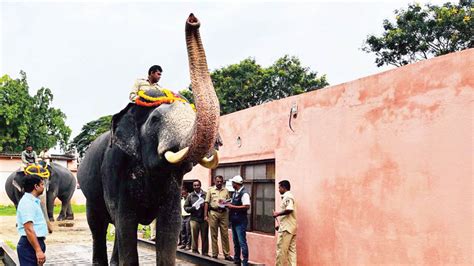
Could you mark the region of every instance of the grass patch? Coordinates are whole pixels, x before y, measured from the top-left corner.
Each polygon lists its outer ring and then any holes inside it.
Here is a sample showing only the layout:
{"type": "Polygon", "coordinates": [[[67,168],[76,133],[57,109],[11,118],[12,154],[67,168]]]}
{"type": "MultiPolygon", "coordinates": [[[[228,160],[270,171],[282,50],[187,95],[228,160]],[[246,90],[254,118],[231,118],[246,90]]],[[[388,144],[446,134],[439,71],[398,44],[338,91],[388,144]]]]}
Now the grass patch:
{"type": "Polygon", "coordinates": [[[0,216],[15,216],[16,214],[16,210],[14,206],[15,205],[0,205],[0,216]]]}
{"type": "MultiPolygon", "coordinates": [[[[84,205],[77,205],[73,204],[72,207],[74,215],[75,214],[81,213],[85,213],[86,211],[86,206],[84,205]]],[[[61,205],[59,204],[54,206],[54,214],[59,214],[59,213],[61,209],[61,205]]]]}
{"type": "Polygon", "coordinates": [[[115,228],[113,224],[109,224],[107,229],[107,233],[106,237],[107,241],[109,241],[114,242],[115,238],[115,228]]]}
{"type": "MultiPolygon", "coordinates": [[[[14,206],[15,205],[0,205],[0,216],[15,216],[16,214],[16,210],[14,206]]],[[[86,211],[86,206],[84,205],[77,205],[74,204],[72,205],[73,213],[77,214],[80,213],[85,213],[86,211]]],[[[54,212],[55,216],[58,215],[61,209],[61,205],[59,204],[54,206],[54,212]]]]}
{"type": "MultiPolygon", "coordinates": [[[[139,224],[138,226],[137,233],[141,233],[143,234],[142,238],[145,239],[150,239],[151,233],[151,226],[147,225],[143,225],[139,224]]],[[[109,224],[107,229],[107,233],[106,237],[107,241],[109,241],[114,242],[115,238],[115,228],[113,224],[109,224]]]]}
{"type": "Polygon", "coordinates": [[[144,233],[143,234],[143,239],[150,239],[151,235],[151,226],[149,225],[143,225],[139,224],[138,227],[137,233],[138,232],[144,233]]]}
{"type": "Polygon", "coordinates": [[[5,240],[5,242],[12,250],[16,250],[17,247],[16,246],[13,242],[9,240],[5,240]]]}

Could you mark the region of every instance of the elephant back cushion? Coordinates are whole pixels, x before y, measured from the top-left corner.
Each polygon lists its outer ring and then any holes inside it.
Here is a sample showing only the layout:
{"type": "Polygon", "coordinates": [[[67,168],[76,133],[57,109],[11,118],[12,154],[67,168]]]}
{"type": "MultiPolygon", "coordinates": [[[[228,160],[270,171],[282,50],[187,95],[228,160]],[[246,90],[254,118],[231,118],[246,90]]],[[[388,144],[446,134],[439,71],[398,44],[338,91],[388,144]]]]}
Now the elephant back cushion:
{"type": "MultiPolygon", "coordinates": [[[[138,91],[138,96],[135,101],[136,104],[140,106],[152,107],[156,107],[162,104],[170,104],[176,101],[180,101],[182,102],[189,103],[188,100],[183,97],[182,96],[167,89],[161,89],[159,90],[148,90],[146,91],[142,90],[138,91]]],[[[192,104],[193,108],[194,110],[194,106],[192,104]]]]}

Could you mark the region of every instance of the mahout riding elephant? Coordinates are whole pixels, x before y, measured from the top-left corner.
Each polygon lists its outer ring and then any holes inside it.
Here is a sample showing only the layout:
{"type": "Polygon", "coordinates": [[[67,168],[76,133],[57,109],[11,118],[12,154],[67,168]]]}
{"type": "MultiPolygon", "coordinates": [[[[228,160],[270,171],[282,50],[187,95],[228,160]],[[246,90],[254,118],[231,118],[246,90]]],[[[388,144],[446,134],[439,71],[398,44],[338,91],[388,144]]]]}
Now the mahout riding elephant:
{"type": "MultiPolygon", "coordinates": [[[[70,202],[76,188],[76,179],[72,173],[66,168],[56,163],[52,162],[49,167],[50,175],[48,179],[48,183],[46,192],[46,202],[47,216],[50,221],[54,221],[53,213],[54,209],[54,202],[56,198],[59,198],[62,204],[60,213],[57,218],[58,221],[65,220],[73,220],[74,217],[70,202]]],[[[24,177],[24,173],[20,171],[14,171],[7,179],[5,185],[5,191],[16,207],[24,193],[14,186],[13,180],[19,181],[15,183],[21,186],[21,181],[24,177]]]]}
{"type": "MultiPolygon", "coordinates": [[[[183,175],[188,172],[198,163],[208,168],[216,167],[218,158],[214,147],[217,137],[220,110],[218,100],[211,81],[204,51],[199,32],[200,21],[191,13],[186,22],[185,28],[193,95],[195,100],[196,111],[188,102],[178,101],[162,104],[156,107],[145,107],[135,104],[129,104],[124,110],[113,116],[111,130],[98,137],[90,146],[78,169],[78,180],[86,199],[87,220],[93,237],[93,263],[107,266],[106,236],[108,224],[112,222],[115,226],[115,240],[110,264],[131,265],[138,265],[137,240],[137,224],[149,224],[156,218],[156,265],[174,265],[181,218],[180,193],[183,175]]],[[[163,96],[163,92],[155,91],[155,95],[148,95],[154,97],[163,96]]]]}

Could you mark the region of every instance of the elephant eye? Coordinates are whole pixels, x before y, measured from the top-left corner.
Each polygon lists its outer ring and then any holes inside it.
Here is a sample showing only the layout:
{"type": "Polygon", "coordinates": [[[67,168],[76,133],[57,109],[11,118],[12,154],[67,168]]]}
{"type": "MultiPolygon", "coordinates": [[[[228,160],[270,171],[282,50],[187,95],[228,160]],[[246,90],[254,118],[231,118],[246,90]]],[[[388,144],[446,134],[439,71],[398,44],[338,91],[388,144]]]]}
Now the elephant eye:
{"type": "Polygon", "coordinates": [[[160,119],[160,117],[155,115],[154,115],[149,119],[151,119],[151,123],[157,123],[160,119]]]}

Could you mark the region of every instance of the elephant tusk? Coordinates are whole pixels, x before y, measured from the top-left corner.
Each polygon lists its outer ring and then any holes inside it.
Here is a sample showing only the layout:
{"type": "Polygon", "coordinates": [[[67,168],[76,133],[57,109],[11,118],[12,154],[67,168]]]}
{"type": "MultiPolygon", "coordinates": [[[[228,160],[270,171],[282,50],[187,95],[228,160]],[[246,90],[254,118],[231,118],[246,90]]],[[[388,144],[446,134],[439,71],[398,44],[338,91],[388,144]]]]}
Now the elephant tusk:
{"type": "Polygon", "coordinates": [[[187,147],[175,153],[171,151],[167,151],[164,156],[169,163],[174,164],[181,162],[186,156],[187,155],[189,151],[189,147],[187,147]]]}
{"type": "Polygon", "coordinates": [[[210,169],[214,169],[217,167],[219,159],[218,156],[218,152],[215,150],[214,149],[212,156],[208,158],[205,157],[200,160],[199,164],[206,168],[210,169]]]}

